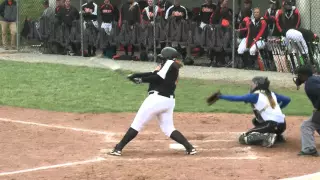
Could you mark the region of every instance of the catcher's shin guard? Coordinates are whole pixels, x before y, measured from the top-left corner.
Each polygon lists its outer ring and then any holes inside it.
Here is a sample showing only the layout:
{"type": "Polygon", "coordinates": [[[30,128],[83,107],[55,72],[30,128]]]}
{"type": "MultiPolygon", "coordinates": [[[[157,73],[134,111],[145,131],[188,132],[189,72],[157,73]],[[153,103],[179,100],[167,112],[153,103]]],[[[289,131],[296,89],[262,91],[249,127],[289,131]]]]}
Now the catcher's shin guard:
{"type": "Polygon", "coordinates": [[[276,140],[276,137],[277,135],[273,133],[264,133],[264,134],[256,132],[253,132],[249,134],[243,133],[239,138],[239,142],[240,144],[253,145],[261,145],[265,147],[269,147],[273,146],[276,140]]]}

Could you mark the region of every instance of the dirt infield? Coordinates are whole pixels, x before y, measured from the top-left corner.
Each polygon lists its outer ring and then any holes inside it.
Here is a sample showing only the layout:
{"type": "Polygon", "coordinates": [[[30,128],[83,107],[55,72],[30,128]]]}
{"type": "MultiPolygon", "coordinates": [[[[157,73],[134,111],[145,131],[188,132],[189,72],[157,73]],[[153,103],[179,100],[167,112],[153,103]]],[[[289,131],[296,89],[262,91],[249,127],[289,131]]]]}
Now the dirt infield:
{"type": "Polygon", "coordinates": [[[235,179],[250,180],[279,179],[313,173],[319,171],[319,162],[318,158],[300,157],[296,155],[300,147],[299,126],[304,117],[287,117],[288,127],[286,134],[288,142],[284,144],[279,144],[270,149],[239,145],[237,139],[239,134],[251,127],[251,115],[217,114],[185,113],[175,113],[175,120],[176,128],[183,132],[199,150],[199,154],[192,156],[186,156],[182,150],[169,149],[169,145],[175,143],[162,134],[156,120],[149,123],[137,138],[124,149],[122,157],[114,157],[106,155],[105,152],[110,150],[128,128],[135,114],[127,113],[101,114],[80,114],[51,112],[18,108],[0,107],[0,131],[1,141],[0,146],[1,150],[0,161],[0,179],[13,180],[59,180],[63,179],[74,180],[111,180],[120,179],[145,180],[149,179],[160,180],[189,180],[202,179],[231,180],[235,179]]]}

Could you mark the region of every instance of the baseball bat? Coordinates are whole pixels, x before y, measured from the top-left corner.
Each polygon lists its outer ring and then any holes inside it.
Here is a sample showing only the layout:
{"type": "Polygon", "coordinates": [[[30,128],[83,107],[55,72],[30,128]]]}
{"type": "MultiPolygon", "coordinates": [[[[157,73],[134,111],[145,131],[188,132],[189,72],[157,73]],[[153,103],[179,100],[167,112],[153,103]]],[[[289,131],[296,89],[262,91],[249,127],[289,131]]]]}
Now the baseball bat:
{"type": "Polygon", "coordinates": [[[291,59],[288,48],[287,44],[284,48],[285,52],[285,56],[289,65],[290,65],[291,73],[294,74],[294,71],[296,67],[296,63],[295,63],[294,59],[291,59]]]}
{"type": "Polygon", "coordinates": [[[314,64],[315,67],[316,65],[317,72],[320,73],[320,59],[319,59],[320,57],[318,44],[314,43],[312,43],[308,42],[309,48],[310,46],[309,50],[310,58],[310,63],[311,61],[313,65],[314,64]]]}
{"type": "MultiPolygon", "coordinates": [[[[294,54],[294,55],[296,59],[296,61],[297,61],[299,66],[305,65],[304,64],[304,63],[301,59],[297,52],[294,54]]],[[[291,40],[289,42],[292,48],[294,48],[295,47],[291,40]]],[[[298,50],[300,51],[299,47],[298,50]]]]}
{"type": "Polygon", "coordinates": [[[279,44],[277,44],[281,41],[275,40],[274,45],[274,49],[277,56],[278,62],[278,64],[280,68],[280,72],[284,72],[284,68],[281,60],[280,52],[278,48],[279,44]]]}
{"type": "Polygon", "coordinates": [[[305,65],[306,63],[303,58],[302,55],[303,54],[297,41],[294,41],[295,45],[296,45],[296,49],[298,49],[298,53],[300,54],[296,55],[299,57],[296,57],[300,59],[298,60],[300,60],[302,65],[305,65]]]}
{"type": "Polygon", "coordinates": [[[105,67],[123,76],[125,76],[128,74],[125,71],[121,70],[121,67],[119,63],[112,59],[104,58],[93,57],[89,59],[91,60],[90,61],[94,63],[94,64],[98,64],[100,66],[105,67]]]}
{"type": "Polygon", "coordinates": [[[275,39],[270,39],[270,41],[272,53],[274,57],[273,60],[274,58],[274,64],[275,62],[276,69],[278,72],[282,72],[281,67],[279,63],[279,58],[277,57],[277,53],[276,53],[274,45],[275,45],[275,39]]]}
{"type": "Polygon", "coordinates": [[[260,70],[262,71],[266,70],[264,68],[264,65],[263,60],[258,47],[257,44],[258,43],[254,40],[256,48],[258,55],[258,60],[257,58],[258,62],[258,65],[260,70]]]}
{"type": "Polygon", "coordinates": [[[277,49],[276,47],[278,53],[279,61],[281,65],[282,69],[282,72],[289,72],[286,61],[286,57],[285,57],[283,52],[281,48],[281,42],[283,41],[279,40],[277,42],[277,47],[276,45],[277,49]]]}
{"type": "MultiPolygon", "coordinates": [[[[302,51],[303,49],[303,54],[304,54],[308,57],[308,54],[307,54],[305,49],[301,41],[299,41],[299,42],[301,46],[302,51]]],[[[306,64],[311,64],[308,58],[307,59],[304,59],[306,64]]]]}

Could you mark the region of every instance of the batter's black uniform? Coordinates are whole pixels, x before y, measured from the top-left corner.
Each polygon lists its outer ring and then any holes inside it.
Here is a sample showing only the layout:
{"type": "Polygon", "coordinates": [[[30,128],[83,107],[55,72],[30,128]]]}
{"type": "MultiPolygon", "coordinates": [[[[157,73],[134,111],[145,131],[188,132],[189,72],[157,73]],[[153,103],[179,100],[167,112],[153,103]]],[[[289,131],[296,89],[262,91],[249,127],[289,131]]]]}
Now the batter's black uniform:
{"type": "Polygon", "coordinates": [[[193,146],[187,140],[179,131],[174,128],[172,115],[173,111],[175,105],[174,94],[179,73],[179,68],[175,61],[167,60],[165,64],[161,67],[162,68],[158,71],[147,73],[140,73],[132,75],[131,78],[138,78],[141,80],[139,82],[149,83],[148,91],[149,95],[141,106],[131,126],[121,141],[116,145],[114,149],[110,154],[113,155],[120,156],[122,150],[126,145],[128,143],[136,137],[138,133],[147,122],[154,116],[158,116],[161,128],[164,133],[172,139],[181,144],[186,148],[187,153],[192,155],[197,153],[193,146]]]}

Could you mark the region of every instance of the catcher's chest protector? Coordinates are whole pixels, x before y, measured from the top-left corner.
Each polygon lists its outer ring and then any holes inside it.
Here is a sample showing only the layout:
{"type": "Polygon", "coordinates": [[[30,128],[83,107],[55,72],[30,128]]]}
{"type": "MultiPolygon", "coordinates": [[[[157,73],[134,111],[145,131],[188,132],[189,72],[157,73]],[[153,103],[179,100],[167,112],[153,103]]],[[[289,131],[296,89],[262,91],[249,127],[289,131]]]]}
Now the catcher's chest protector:
{"type": "Polygon", "coordinates": [[[262,122],[270,120],[273,121],[280,123],[284,123],[284,120],[285,116],[282,112],[278,103],[277,104],[277,99],[274,93],[272,91],[272,97],[274,100],[276,104],[276,105],[273,109],[271,106],[268,98],[265,94],[260,91],[253,92],[259,95],[258,100],[256,104],[252,104],[254,114],[259,122],[262,122]]]}

